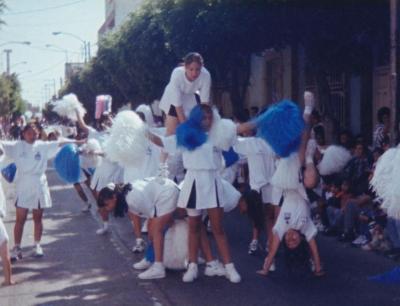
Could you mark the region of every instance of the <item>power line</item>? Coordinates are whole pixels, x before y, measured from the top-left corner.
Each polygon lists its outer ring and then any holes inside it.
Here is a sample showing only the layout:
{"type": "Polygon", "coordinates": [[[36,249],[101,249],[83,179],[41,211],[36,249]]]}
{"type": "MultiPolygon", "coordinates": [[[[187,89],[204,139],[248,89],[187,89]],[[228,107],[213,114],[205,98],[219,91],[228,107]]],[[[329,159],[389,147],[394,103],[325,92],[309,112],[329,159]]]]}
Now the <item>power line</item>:
{"type": "Polygon", "coordinates": [[[3,14],[3,16],[19,15],[26,14],[36,13],[46,11],[57,9],[65,7],[70,6],[86,1],[87,0],[79,0],[77,1],[66,3],[62,5],[44,8],[39,9],[15,12],[7,13],[3,14]]]}

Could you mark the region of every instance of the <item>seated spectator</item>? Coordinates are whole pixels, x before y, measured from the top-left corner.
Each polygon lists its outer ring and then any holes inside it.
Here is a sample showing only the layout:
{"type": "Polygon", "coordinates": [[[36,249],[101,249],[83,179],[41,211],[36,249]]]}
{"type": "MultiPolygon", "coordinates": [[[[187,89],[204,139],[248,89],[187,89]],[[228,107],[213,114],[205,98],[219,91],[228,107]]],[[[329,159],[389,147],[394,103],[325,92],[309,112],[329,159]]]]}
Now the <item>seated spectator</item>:
{"type": "Polygon", "coordinates": [[[353,136],[351,132],[347,130],[343,130],[339,133],[338,144],[344,147],[350,151],[353,147],[353,136]]]}
{"type": "Polygon", "coordinates": [[[362,143],[358,143],[355,145],[353,157],[346,166],[344,170],[343,170],[345,178],[350,181],[354,189],[353,190],[354,194],[358,196],[367,192],[369,188],[369,183],[368,179],[371,171],[371,166],[366,155],[366,148],[362,143]]]}

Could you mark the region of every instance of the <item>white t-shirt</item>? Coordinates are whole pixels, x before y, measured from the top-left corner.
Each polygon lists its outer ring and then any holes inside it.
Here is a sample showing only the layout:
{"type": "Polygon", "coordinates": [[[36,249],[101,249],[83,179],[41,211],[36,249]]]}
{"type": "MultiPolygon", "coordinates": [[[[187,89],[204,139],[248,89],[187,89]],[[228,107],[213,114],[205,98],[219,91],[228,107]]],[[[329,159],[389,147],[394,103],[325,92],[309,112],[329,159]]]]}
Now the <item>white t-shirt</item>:
{"type": "Polygon", "coordinates": [[[305,236],[307,241],[309,241],[316,236],[317,230],[311,218],[310,209],[307,203],[301,194],[294,190],[284,192],[284,200],[276,223],[273,228],[273,232],[278,235],[280,240],[282,240],[285,233],[290,229],[297,230],[305,236]]]}
{"type": "MultiPolygon", "coordinates": [[[[222,163],[223,159],[221,150],[212,145],[212,144],[209,140],[203,144],[192,151],[187,150],[183,148],[182,153],[183,165],[185,169],[190,170],[218,170],[222,169],[222,163]]],[[[165,151],[170,154],[175,154],[179,148],[177,148],[176,135],[172,135],[167,137],[163,137],[162,139],[164,146],[165,151]]]]}
{"type": "Polygon", "coordinates": [[[161,149],[157,146],[150,142],[146,150],[146,154],[139,167],[135,167],[131,166],[124,167],[124,183],[128,183],[138,179],[141,179],[156,176],[158,171],[159,163],[160,163],[161,149]]]}
{"type": "Polygon", "coordinates": [[[206,68],[202,67],[199,77],[192,82],[187,79],[185,75],[185,66],[174,68],[169,82],[165,89],[159,105],[161,110],[168,114],[171,105],[183,107],[184,112],[186,117],[188,117],[191,111],[197,103],[194,94],[198,91],[200,95],[200,99],[202,103],[210,103],[210,94],[211,78],[210,74],[206,68]]]}
{"type": "Polygon", "coordinates": [[[15,163],[17,168],[18,176],[31,175],[35,175],[40,176],[44,174],[47,168],[47,161],[55,155],[60,145],[56,141],[46,142],[40,140],[36,140],[32,145],[24,141],[2,142],[2,146],[4,150],[5,155],[13,159],[15,163]]]}
{"type": "Polygon", "coordinates": [[[249,170],[249,182],[252,189],[258,191],[264,186],[269,183],[271,178],[275,171],[276,167],[276,156],[272,149],[263,139],[256,137],[239,137],[236,143],[233,147],[234,151],[239,154],[244,155],[247,159],[249,170]]]}
{"type": "Polygon", "coordinates": [[[179,193],[179,187],[171,180],[167,179],[159,180],[158,178],[152,177],[153,178],[148,178],[131,182],[132,189],[125,197],[130,211],[133,213],[142,217],[148,218],[159,217],[175,210],[179,193]]]}

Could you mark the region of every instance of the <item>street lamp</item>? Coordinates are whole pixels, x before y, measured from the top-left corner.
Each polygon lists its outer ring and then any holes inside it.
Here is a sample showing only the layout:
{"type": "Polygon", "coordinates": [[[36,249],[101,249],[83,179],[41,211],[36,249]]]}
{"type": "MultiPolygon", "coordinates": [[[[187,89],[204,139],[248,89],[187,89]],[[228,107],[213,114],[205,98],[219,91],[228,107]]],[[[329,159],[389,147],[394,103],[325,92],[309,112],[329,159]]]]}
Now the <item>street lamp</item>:
{"type": "Polygon", "coordinates": [[[5,46],[3,45],[14,44],[30,45],[31,45],[31,42],[29,41],[7,41],[7,42],[0,44],[0,47],[5,46]]]}
{"type": "Polygon", "coordinates": [[[84,62],[86,63],[89,57],[90,60],[90,49],[89,42],[87,42],[78,36],[72,33],[59,31],[52,32],[53,35],[65,35],[70,36],[78,40],[83,43],[84,53],[84,62]]]}

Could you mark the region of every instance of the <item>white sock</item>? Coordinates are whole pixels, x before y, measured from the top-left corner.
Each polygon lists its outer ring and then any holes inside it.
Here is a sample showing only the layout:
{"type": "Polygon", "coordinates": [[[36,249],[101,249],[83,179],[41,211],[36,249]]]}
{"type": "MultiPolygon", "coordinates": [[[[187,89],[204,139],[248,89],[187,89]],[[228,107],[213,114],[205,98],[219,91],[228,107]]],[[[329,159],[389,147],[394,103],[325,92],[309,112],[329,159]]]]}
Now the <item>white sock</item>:
{"type": "Polygon", "coordinates": [[[108,221],[104,222],[103,223],[103,228],[107,230],[109,226],[109,225],[108,221]]]}
{"type": "Polygon", "coordinates": [[[163,268],[164,267],[162,262],[155,262],[153,263],[154,267],[159,268],[163,268]]]}
{"type": "Polygon", "coordinates": [[[35,246],[37,246],[35,247],[40,246],[40,241],[35,241],[35,246]]]}
{"type": "Polygon", "coordinates": [[[136,244],[139,244],[143,242],[143,239],[141,238],[136,238],[136,244]]]}

